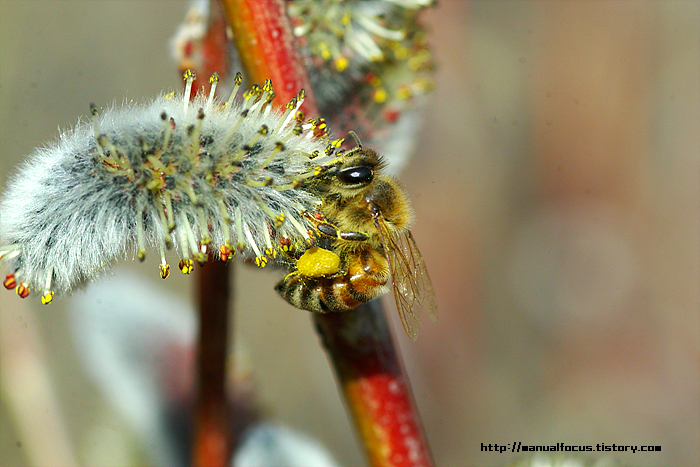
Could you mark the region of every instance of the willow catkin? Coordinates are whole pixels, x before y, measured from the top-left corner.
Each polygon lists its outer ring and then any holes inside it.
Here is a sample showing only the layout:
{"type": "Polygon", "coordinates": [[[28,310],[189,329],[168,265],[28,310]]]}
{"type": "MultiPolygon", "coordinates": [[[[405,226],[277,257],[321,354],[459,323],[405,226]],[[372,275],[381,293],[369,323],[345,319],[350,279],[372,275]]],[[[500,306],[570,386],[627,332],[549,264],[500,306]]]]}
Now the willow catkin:
{"type": "Polygon", "coordinates": [[[298,109],[303,99],[303,91],[280,113],[269,104],[275,94],[270,82],[252,88],[234,100],[242,78],[238,74],[235,88],[227,103],[213,96],[218,76],[211,77],[212,92],[189,99],[194,73],[184,73],[188,84],[183,98],[166,93],[147,103],[129,103],[100,110],[91,104],[92,121],[79,121],[75,127],[62,133],[56,142],[35,151],[11,178],[0,202],[0,262],[10,262],[12,272],[6,276],[3,284],[25,298],[31,290],[42,290],[42,303],[49,303],[55,293],[64,293],[105,271],[117,258],[136,257],[144,261],[148,245],[160,254],[160,274],[164,279],[170,273],[165,251],[172,247],[180,257],[179,270],[189,274],[195,261],[203,263],[209,254],[226,261],[237,251],[261,267],[282,257],[278,252],[312,242],[313,227],[302,213],[316,210],[320,201],[313,191],[313,180],[330,165],[341,140],[331,141],[322,119],[304,123],[298,109]]]}

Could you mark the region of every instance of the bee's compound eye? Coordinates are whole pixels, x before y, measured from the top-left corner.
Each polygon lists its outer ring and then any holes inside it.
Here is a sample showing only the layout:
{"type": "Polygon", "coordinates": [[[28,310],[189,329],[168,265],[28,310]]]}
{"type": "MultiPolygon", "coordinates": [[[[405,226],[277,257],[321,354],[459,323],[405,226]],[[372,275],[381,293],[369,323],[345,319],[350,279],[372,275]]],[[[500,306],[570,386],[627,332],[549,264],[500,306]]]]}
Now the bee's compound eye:
{"type": "Polygon", "coordinates": [[[337,179],[342,183],[348,185],[358,185],[367,184],[371,182],[373,178],[373,171],[370,167],[364,166],[360,166],[344,169],[338,172],[337,179]]]}

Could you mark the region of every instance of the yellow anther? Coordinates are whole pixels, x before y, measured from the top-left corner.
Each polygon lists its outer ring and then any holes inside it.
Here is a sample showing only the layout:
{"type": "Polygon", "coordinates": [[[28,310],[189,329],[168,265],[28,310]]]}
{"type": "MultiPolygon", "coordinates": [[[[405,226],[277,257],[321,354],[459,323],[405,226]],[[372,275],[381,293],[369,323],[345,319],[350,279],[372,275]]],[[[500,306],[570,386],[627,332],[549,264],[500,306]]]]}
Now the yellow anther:
{"type": "Polygon", "coordinates": [[[219,76],[218,72],[214,72],[209,79],[209,83],[212,84],[216,82],[218,83],[219,81],[219,76]]]}
{"type": "Polygon", "coordinates": [[[268,260],[266,256],[260,256],[255,258],[255,263],[258,267],[263,268],[267,265],[268,261],[268,260]]]}
{"type": "Polygon", "coordinates": [[[273,84],[271,80],[271,79],[267,78],[264,82],[262,89],[269,92],[270,91],[273,89],[273,84]]]}
{"type": "Polygon", "coordinates": [[[193,261],[190,259],[184,260],[184,259],[179,262],[179,268],[183,274],[189,274],[192,272],[193,268],[193,261]]]}
{"type": "Polygon", "coordinates": [[[137,257],[141,263],[142,262],[145,261],[146,256],[146,252],[144,249],[140,249],[137,253],[137,257]]]}
{"type": "Polygon", "coordinates": [[[168,264],[160,264],[159,266],[160,272],[160,276],[162,279],[166,279],[169,275],[170,271],[170,265],[168,264]]]}
{"type": "Polygon", "coordinates": [[[47,291],[41,298],[41,303],[45,305],[51,303],[54,295],[54,292],[52,291],[47,291]]]}
{"type": "Polygon", "coordinates": [[[196,79],[196,75],[194,71],[191,69],[187,69],[183,74],[183,80],[186,81],[190,80],[193,81],[196,79]]]}
{"type": "Polygon", "coordinates": [[[205,253],[201,252],[196,252],[193,256],[200,266],[204,266],[206,264],[207,260],[207,256],[205,253]]]}

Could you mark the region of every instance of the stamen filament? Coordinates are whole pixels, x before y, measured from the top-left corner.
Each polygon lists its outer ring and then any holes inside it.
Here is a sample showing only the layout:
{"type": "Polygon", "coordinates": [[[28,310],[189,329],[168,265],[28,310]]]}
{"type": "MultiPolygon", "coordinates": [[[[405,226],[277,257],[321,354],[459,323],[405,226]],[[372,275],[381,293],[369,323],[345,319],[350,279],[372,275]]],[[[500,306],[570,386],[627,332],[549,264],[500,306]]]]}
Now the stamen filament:
{"type": "Polygon", "coordinates": [[[196,75],[194,71],[188,68],[183,74],[183,78],[186,83],[184,92],[183,107],[186,112],[189,104],[192,86],[193,81],[196,79],[196,75]]]}
{"type": "Polygon", "coordinates": [[[238,71],[235,76],[234,83],[234,87],[226,104],[226,108],[230,108],[239,90],[240,86],[242,82],[242,74],[238,71]]]}
{"type": "Polygon", "coordinates": [[[210,88],[210,92],[207,101],[207,107],[211,107],[215,93],[219,80],[219,76],[218,72],[214,72],[211,77],[210,76],[209,82],[211,86],[210,88]]]}

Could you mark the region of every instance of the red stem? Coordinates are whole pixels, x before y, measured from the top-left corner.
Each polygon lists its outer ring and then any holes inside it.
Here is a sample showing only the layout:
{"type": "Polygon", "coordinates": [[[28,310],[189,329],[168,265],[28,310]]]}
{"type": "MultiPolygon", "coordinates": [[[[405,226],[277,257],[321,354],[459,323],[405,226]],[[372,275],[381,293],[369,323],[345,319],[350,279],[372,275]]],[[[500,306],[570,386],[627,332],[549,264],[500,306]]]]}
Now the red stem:
{"type": "Polygon", "coordinates": [[[319,333],[333,363],[344,396],[364,446],[370,465],[374,467],[428,467],[434,465],[422,428],[420,417],[415,408],[408,378],[405,374],[402,363],[391,336],[380,301],[376,300],[360,306],[350,312],[342,313],[315,314],[314,318],[319,333]]]}
{"type": "Polygon", "coordinates": [[[234,36],[235,41],[246,76],[252,82],[262,83],[268,78],[272,80],[276,94],[275,102],[281,107],[291,100],[303,88],[306,92],[306,98],[301,108],[307,117],[319,117],[308,76],[299,56],[296,44],[286,12],[285,2],[280,0],[224,0],[224,4],[234,36]]]}
{"type": "MultiPolygon", "coordinates": [[[[415,409],[408,380],[403,371],[399,355],[392,340],[379,301],[373,301],[347,313],[318,314],[313,317],[335,369],[341,390],[352,416],[371,465],[377,467],[432,466],[433,462],[423,432],[419,415],[415,409]]],[[[262,83],[266,78],[271,78],[275,87],[278,105],[284,105],[303,87],[308,93],[304,104],[306,116],[318,116],[319,112],[311,93],[310,82],[299,56],[283,0],[224,0],[226,10],[233,29],[235,39],[248,79],[252,82],[262,83]]]]}
{"type": "Polygon", "coordinates": [[[231,268],[216,259],[208,262],[198,273],[198,284],[199,294],[198,299],[200,323],[199,340],[198,371],[199,383],[195,411],[192,465],[198,467],[226,467],[229,463],[232,442],[227,423],[228,404],[225,387],[228,320],[228,310],[231,268]]]}

